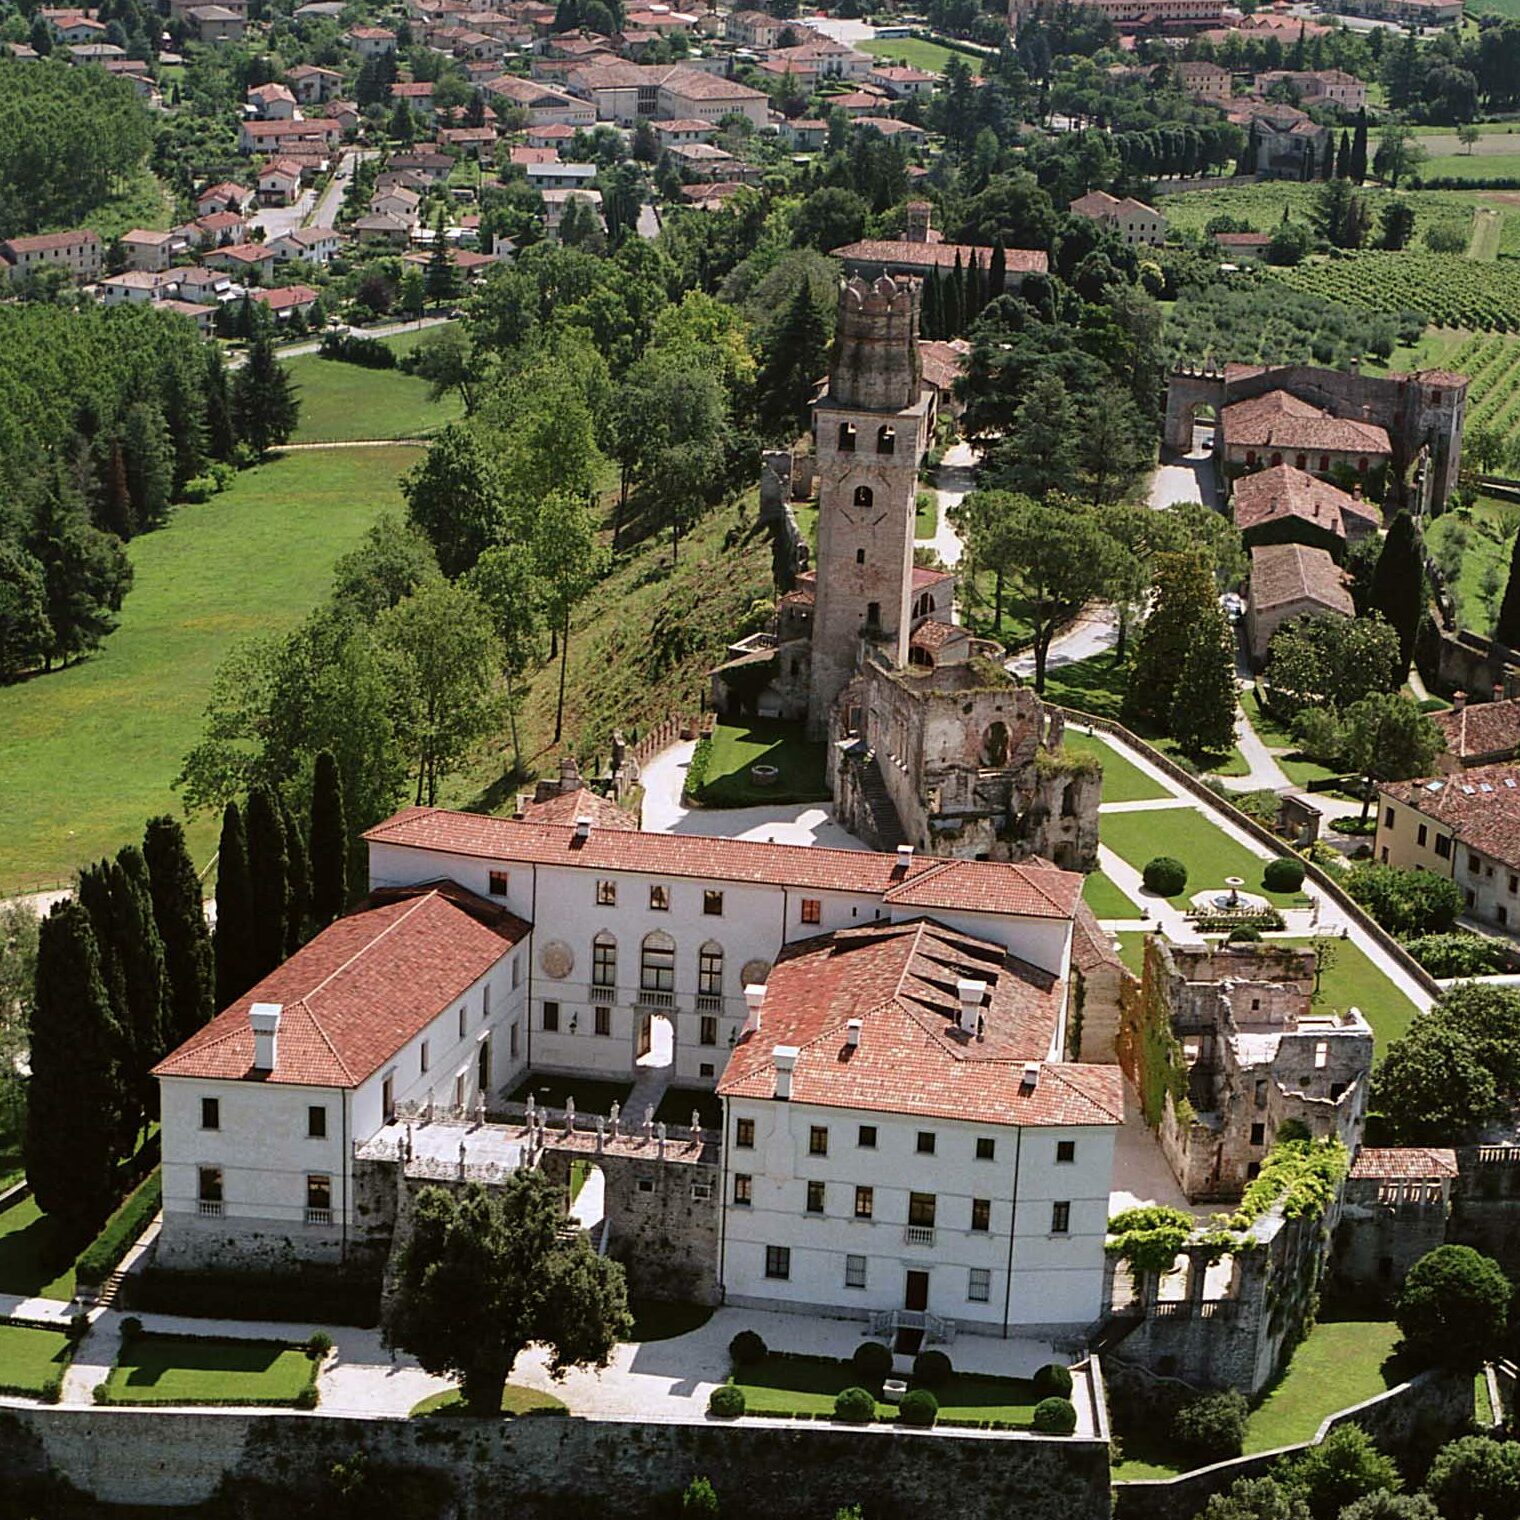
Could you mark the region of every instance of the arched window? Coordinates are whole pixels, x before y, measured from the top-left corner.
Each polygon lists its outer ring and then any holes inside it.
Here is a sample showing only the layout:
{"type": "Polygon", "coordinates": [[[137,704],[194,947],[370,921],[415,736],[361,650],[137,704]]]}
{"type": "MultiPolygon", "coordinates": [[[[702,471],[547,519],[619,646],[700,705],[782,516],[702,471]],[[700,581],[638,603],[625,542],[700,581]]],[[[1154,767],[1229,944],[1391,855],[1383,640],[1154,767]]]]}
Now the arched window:
{"type": "Polygon", "coordinates": [[[645,937],[641,947],[641,973],[640,986],[643,991],[674,992],[675,942],[669,935],[657,931],[645,937]]]}
{"type": "Polygon", "coordinates": [[[877,453],[892,455],[895,451],[895,428],[889,425],[883,425],[878,429],[877,444],[877,453]]]}
{"type": "Polygon", "coordinates": [[[853,503],[856,507],[870,507],[873,503],[873,492],[869,486],[859,486],[854,490],[853,503]]]}
{"type": "Polygon", "coordinates": [[[1257,462],[1257,456],[1255,450],[1248,450],[1245,461],[1247,468],[1254,468],[1257,462]]]}
{"type": "Polygon", "coordinates": [[[594,938],[592,950],[592,985],[599,988],[615,988],[617,980],[617,950],[615,937],[606,931],[599,931],[594,938]]]}
{"type": "Polygon", "coordinates": [[[990,724],[983,736],[982,751],[982,762],[984,766],[992,768],[1001,768],[1007,765],[1009,749],[1009,731],[1005,723],[999,720],[990,724]]]}
{"type": "Polygon", "coordinates": [[[1295,467],[1300,470],[1306,469],[1307,463],[1307,456],[1302,453],[1296,454],[1295,467]]]}
{"type": "Polygon", "coordinates": [[[838,451],[843,452],[855,452],[856,430],[853,424],[843,422],[839,424],[838,437],[838,451]]]}
{"type": "Polygon", "coordinates": [[[1283,462],[1283,455],[1279,452],[1274,452],[1272,456],[1271,462],[1273,466],[1280,466],[1283,462]]]}
{"type": "Polygon", "coordinates": [[[715,942],[709,941],[699,949],[699,975],[698,992],[702,997],[721,998],[723,991],[723,976],[724,954],[723,948],[715,942]]]}

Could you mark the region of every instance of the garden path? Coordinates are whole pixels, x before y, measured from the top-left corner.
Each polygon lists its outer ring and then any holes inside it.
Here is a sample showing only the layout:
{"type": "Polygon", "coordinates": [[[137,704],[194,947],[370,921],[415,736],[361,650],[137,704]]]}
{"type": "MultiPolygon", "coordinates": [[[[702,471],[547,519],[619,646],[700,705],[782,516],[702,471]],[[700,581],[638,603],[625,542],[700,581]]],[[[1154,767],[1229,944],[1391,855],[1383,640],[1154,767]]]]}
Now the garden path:
{"type": "Polygon", "coordinates": [[[935,492],[937,499],[936,532],[931,539],[916,540],[919,545],[932,548],[944,565],[951,568],[960,562],[963,550],[962,542],[949,519],[949,511],[959,504],[975,485],[975,454],[970,444],[963,439],[958,439],[944,453],[935,477],[935,492]]]}
{"type": "Polygon", "coordinates": [[[1297,789],[1275,758],[1274,753],[1253,729],[1242,703],[1237,700],[1236,719],[1236,743],[1249,768],[1245,775],[1221,779],[1230,790],[1240,792],[1259,790],[1285,791],[1297,789]]]}

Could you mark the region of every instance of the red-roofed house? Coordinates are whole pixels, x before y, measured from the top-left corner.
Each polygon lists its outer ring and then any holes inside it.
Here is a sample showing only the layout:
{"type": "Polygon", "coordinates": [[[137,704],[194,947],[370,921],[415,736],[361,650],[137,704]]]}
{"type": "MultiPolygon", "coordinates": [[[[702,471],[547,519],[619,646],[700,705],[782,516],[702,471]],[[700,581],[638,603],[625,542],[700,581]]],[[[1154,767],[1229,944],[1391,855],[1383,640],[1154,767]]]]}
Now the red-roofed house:
{"type": "Polygon", "coordinates": [[[1235,526],[1243,533],[1248,548],[1262,543],[1299,542],[1328,550],[1339,560],[1348,541],[1356,542],[1381,528],[1381,512],[1355,492],[1349,493],[1307,472],[1284,464],[1239,477],[1233,487],[1233,513],[1235,526]]]}
{"type": "Polygon", "coordinates": [[[1276,390],[1226,406],[1221,413],[1219,430],[1226,468],[1236,471],[1288,464],[1299,470],[1325,476],[1342,469],[1362,477],[1386,464],[1393,454],[1388,433],[1382,426],[1340,416],[1283,390],[1276,390]]]}

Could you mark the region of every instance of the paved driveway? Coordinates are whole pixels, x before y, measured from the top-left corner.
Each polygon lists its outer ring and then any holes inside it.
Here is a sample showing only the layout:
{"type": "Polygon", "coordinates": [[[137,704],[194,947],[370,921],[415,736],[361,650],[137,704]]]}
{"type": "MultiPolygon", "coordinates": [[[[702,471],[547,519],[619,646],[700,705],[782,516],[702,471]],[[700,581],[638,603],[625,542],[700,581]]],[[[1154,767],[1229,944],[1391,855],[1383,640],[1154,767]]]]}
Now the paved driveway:
{"type": "Polygon", "coordinates": [[[1211,427],[1194,429],[1194,446],[1185,454],[1179,455],[1163,448],[1160,463],[1151,480],[1148,497],[1151,508],[1162,509],[1183,502],[1195,502],[1217,508],[1221,505],[1217,472],[1212,452],[1200,445],[1200,438],[1213,431],[1211,427]]]}

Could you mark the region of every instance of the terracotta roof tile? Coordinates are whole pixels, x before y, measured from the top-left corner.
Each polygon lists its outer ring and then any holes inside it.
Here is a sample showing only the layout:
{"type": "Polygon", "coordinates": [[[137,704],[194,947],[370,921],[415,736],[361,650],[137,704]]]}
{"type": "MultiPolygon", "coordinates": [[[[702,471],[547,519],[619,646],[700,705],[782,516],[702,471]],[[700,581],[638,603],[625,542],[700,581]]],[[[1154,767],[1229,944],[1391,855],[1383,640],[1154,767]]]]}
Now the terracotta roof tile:
{"type": "Polygon", "coordinates": [[[1445,738],[1448,751],[1458,757],[1495,755],[1520,749],[1520,698],[1482,703],[1466,702],[1460,710],[1435,713],[1431,716],[1445,738]]]}
{"type": "Polygon", "coordinates": [[[1382,784],[1379,790],[1450,829],[1460,845],[1477,851],[1511,867],[1520,865],[1520,765],[1509,762],[1465,769],[1452,776],[1382,784]]]}
{"type": "Polygon", "coordinates": [[[1391,1180],[1426,1180],[1455,1176],[1459,1173],[1455,1150],[1450,1149],[1414,1147],[1367,1148],[1363,1146],[1352,1165],[1349,1174],[1354,1179],[1391,1180]]]}
{"type": "Polygon", "coordinates": [[[536,823],[574,826],[581,816],[590,816],[595,827],[637,831],[639,826],[635,818],[613,801],[583,786],[573,791],[559,793],[541,802],[530,802],[523,810],[523,821],[536,823]]]}
{"type": "Polygon", "coordinates": [[[1226,446],[1241,447],[1321,450],[1372,455],[1390,455],[1391,448],[1386,430],[1373,424],[1337,417],[1280,389],[1224,407],[1220,419],[1226,446]]]}
{"type": "MultiPolygon", "coordinates": [[[[932,267],[953,268],[958,256],[963,266],[969,265],[973,258],[980,262],[991,260],[991,247],[945,243],[922,243],[905,240],[882,240],[866,239],[831,250],[832,256],[844,260],[914,269],[932,267]]],[[[1048,256],[1044,251],[1008,247],[1005,251],[1005,267],[1009,273],[1045,273],[1048,269],[1048,256]]]]}
{"type": "Polygon", "coordinates": [[[1302,600],[1314,601],[1328,611],[1354,616],[1354,603],[1341,571],[1327,551],[1295,543],[1257,545],[1252,551],[1249,588],[1251,607],[1260,612],[1302,600]]]}
{"type": "Polygon", "coordinates": [[[1380,528],[1382,516],[1375,506],[1290,465],[1277,465],[1242,477],[1235,484],[1233,494],[1233,515],[1236,528],[1243,532],[1273,521],[1293,516],[1311,522],[1342,538],[1350,527],[1380,528]]]}

